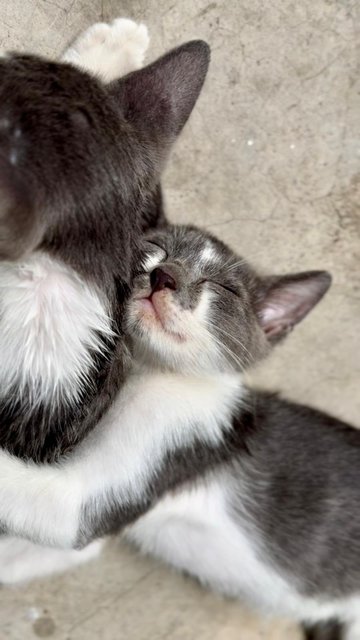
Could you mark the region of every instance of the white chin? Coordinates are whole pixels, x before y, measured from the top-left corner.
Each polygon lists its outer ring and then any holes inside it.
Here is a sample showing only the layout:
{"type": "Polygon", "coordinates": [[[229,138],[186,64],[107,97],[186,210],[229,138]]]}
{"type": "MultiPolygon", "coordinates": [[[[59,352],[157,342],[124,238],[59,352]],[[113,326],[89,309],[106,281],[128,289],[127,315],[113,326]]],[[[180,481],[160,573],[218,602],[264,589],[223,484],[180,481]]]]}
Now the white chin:
{"type": "Polygon", "coordinates": [[[181,367],[182,360],[186,357],[185,347],[183,344],[184,340],[160,328],[155,330],[144,327],[142,335],[139,340],[135,339],[139,355],[143,358],[151,360],[154,363],[172,367],[181,367]]]}
{"type": "Polygon", "coordinates": [[[142,339],[144,340],[144,335],[151,337],[148,342],[155,343],[160,340],[159,347],[161,350],[164,339],[169,346],[182,344],[186,342],[186,336],[170,327],[168,329],[157,316],[152,315],[141,318],[141,325],[143,333],[142,339]]]}

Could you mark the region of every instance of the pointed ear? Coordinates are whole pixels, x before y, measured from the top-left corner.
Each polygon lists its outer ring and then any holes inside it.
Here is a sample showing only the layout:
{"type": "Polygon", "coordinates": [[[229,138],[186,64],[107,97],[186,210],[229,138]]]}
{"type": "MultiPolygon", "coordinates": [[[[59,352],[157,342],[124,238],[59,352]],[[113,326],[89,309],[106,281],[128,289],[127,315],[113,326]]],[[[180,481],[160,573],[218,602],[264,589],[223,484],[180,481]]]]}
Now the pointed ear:
{"type": "Polygon", "coordinates": [[[171,142],[180,132],[191,112],[197,99],[205,79],[209,64],[210,52],[208,45],[202,41],[191,41],[171,51],[150,65],[131,74],[113,83],[109,87],[121,108],[126,119],[135,123],[149,135],[171,142]]]}
{"type": "Polygon", "coordinates": [[[331,284],[331,275],[324,271],[313,271],[265,279],[262,283],[262,291],[259,299],[257,311],[259,320],[268,340],[277,341],[286,335],[298,323],[303,319],[322,298],[331,284]]]}

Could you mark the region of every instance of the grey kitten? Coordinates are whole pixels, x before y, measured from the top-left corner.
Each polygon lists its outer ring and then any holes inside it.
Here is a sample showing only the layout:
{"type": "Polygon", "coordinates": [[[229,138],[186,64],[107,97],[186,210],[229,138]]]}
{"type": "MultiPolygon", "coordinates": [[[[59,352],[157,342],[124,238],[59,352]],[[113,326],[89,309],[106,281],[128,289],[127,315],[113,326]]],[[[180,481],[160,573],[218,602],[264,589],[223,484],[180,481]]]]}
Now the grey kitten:
{"type": "MultiPolygon", "coordinates": [[[[321,637],[340,637],[340,626],[329,624],[333,618],[346,625],[346,639],[359,638],[359,596],[360,570],[358,547],[360,536],[360,432],[318,411],[282,400],[277,396],[246,388],[243,378],[244,371],[268,353],[308,313],[327,291],[331,278],[325,271],[264,278],[215,237],[190,227],[169,227],[147,234],[143,272],[137,276],[126,314],[127,347],[133,359],[124,388],[92,434],[59,466],[28,465],[3,452],[0,456],[0,519],[7,531],[44,543],[79,548],[99,536],[125,527],[126,535],[144,550],[197,577],[201,582],[228,595],[243,598],[270,613],[283,614],[310,625],[322,624],[321,637]],[[23,480],[20,489],[14,485],[20,473],[23,480]]],[[[316,630],[308,629],[308,637],[319,637],[316,630]]]]}

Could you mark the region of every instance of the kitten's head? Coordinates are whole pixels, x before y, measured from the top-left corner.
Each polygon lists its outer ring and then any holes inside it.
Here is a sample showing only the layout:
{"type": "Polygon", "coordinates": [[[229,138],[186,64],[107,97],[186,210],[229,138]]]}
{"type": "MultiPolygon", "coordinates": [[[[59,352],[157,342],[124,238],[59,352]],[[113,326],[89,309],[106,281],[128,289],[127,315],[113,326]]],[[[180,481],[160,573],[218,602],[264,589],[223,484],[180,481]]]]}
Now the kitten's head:
{"type": "Polygon", "coordinates": [[[192,227],[170,226],[161,230],[149,232],[145,238],[144,272],[135,279],[134,289],[127,310],[127,327],[136,359],[140,359],[151,366],[189,372],[242,371],[266,355],[272,345],[280,340],[314,307],[330,286],[331,278],[327,272],[318,271],[271,277],[260,277],[250,265],[213,236],[192,227]]]}
{"type": "Polygon", "coordinates": [[[89,272],[97,252],[105,248],[120,258],[123,265],[130,265],[132,239],[138,229],[157,188],[160,173],[169,149],[190,114],[202,86],[208,66],[209,50],[205,43],[197,41],[185,44],[148,66],[106,86],[88,74],[68,64],[50,62],[31,55],[10,55],[0,58],[0,259],[14,260],[39,247],[62,252],[75,260],[87,243],[93,249],[88,254],[89,272]]]}

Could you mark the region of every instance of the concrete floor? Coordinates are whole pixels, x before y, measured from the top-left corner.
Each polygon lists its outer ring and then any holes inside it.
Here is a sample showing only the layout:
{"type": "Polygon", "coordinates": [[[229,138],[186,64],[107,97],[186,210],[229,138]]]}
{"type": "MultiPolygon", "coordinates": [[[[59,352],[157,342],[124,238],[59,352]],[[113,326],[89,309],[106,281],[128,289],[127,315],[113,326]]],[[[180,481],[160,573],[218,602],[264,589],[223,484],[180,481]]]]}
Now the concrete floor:
{"type": "MultiPolygon", "coordinates": [[[[204,93],[170,161],[165,182],[169,215],[175,221],[195,221],[222,237],[261,268],[278,272],[324,267],[334,273],[334,284],[326,300],[253,377],[268,387],[281,389],[292,398],[310,403],[360,425],[360,347],[359,328],[360,306],[360,193],[360,137],[359,32],[358,0],[272,0],[225,0],[211,3],[207,0],[56,0],[0,0],[0,46],[9,49],[25,49],[53,56],[58,54],[75,34],[93,22],[125,15],[146,22],[152,36],[150,58],[181,42],[199,36],[212,44],[212,63],[204,93]]],[[[59,640],[161,640],[257,640],[261,638],[295,640],[299,635],[286,622],[272,623],[257,618],[236,602],[226,602],[200,589],[197,585],[114,541],[101,560],[68,575],[19,589],[5,589],[1,591],[0,639],[15,640],[47,636],[59,640]]]]}

